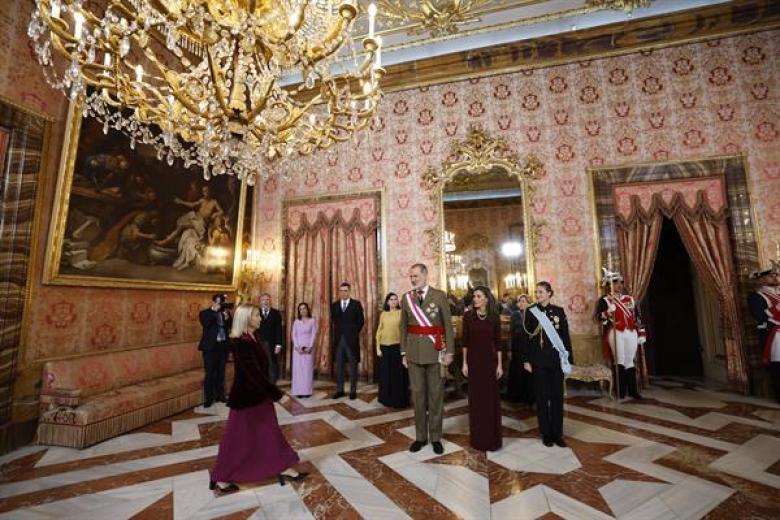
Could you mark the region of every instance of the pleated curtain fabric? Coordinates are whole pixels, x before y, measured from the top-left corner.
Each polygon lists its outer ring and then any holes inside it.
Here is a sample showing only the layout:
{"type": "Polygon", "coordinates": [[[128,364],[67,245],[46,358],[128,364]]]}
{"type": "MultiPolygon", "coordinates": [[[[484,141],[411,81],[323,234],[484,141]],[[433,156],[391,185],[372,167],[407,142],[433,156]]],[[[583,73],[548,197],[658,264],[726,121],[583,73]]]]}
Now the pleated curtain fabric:
{"type": "MultiPolygon", "coordinates": [[[[727,209],[725,205],[716,210],[709,203],[706,192],[699,190],[696,194],[696,202],[693,207],[687,205],[682,192],[666,198],[656,192],[649,208],[642,206],[638,197],[632,197],[630,215],[617,215],[618,243],[623,273],[627,286],[637,301],[641,302],[647,290],[657,254],[658,242],[664,217],[672,220],[695,267],[708,289],[718,296],[721,312],[720,320],[725,340],[728,379],[735,389],[744,392],[748,391],[748,376],[747,361],[743,346],[740,322],[740,308],[736,300],[737,291],[735,269],[727,222],[727,209]]],[[[647,370],[642,349],[640,368],[643,383],[647,382],[647,370]]]]}
{"type": "Polygon", "coordinates": [[[338,298],[338,288],[343,281],[352,285],[352,298],[362,301],[365,317],[365,325],[361,335],[361,358],[359,370],[361,376],[374,377],[374,334],[378,317],[378,239],[377,234],[379,214],[377,201],[370,199],[375,209],[372,215],[366,215],[366,199],[341,200],[338,209],[332,212],[333,203],[324,203],[319,211],[316,204],[309,204],[307,209],[296,223],[295,229],[288,227],[285,231],[286,266],[285,299],[288,329],[295,318],[296,306],[301,302],[308,302],[318,322],[318,331],[315,343],[314,371],[323,374],[332,373],[334,359],[330,336],[330,304],[338,298]]]}

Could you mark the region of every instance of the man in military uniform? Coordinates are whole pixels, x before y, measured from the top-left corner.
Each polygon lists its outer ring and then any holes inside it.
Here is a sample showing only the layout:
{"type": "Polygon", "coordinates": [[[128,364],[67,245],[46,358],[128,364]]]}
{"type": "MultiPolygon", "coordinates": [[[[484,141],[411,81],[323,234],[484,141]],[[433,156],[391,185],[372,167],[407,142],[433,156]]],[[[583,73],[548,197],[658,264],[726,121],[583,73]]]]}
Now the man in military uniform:
{"type": "Polygon", "coordinates": [[[624,281],[621,274],[602,268],[604,275],[601,283],[605,288],[606,294],[598,300],[596,308],[596,319],[602,323],[604,338],[604,357],[611,360],[615,366],[619,398],[624,398],[627,392],[633,399],[641,399],[638,389],[635,362],[636,355],[639,347],[645,343],[646,333],[642,325],[638,307],[633,297],[624,293],[624,281]]]}
{"type": "Polygon", "coordinates": [[[417,452],[430,440],[435,454],[443,454],[443,448],[441,442],[443,414],[444,380],[440,366],[447,366],[452,362],[454,350],[454,336],[449,305],[445,292],[430,287],[427,282],[428,268],[423,264],[415,264],[410,269],[409,275],[413,289],[404,295],[401,302],[400,339],[400,347],[404,366],[408,368],[415,414],[416,435],[415,440],[410,447],[410,451],[417,452]]]}
{"type": "Polygon", "coordinates": [[[751,278],[758,281],[759,287],[749,295],[748,300],[750,311],[757,323],[757,329],[762,350],[762,360],[769,368],[772,385],[776,400],[780,403],[780,336],[778,332],[780,328],[780,266],[773,261],[771,267],[763,271],[752,273],[751,278]]]}

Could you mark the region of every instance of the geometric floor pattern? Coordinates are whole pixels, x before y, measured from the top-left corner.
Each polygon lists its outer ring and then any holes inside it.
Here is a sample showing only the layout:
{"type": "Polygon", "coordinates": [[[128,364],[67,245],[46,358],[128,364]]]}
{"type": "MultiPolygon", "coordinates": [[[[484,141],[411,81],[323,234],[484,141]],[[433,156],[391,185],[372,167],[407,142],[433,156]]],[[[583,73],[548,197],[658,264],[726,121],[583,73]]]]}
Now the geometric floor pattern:
{"type": "Polygon", "coordinates": [[[406,450],[413,436],[412,410],[389,410],[376,403],[376,385],[361,386],[358,400],[331,400],[332,384],[318,382],[315,395],[306,399],[284,398],[276,407],[284,433],[303,461],[300,468],[312,473],[305,481],[282,487],[272,480],[244,486],[239,493],[218,497],[208,490],[208,471],[213,465],[228,409],[223,406],[189,411],[84,450],[30,446],[0,457],[0,518],[27,519],[71,518],[76,519],[372,519],[609,519],[780,518],[780,406],[768,401],[701,387],[687,381],[658,380],[644,392],[645,400],[617,403],[594,392],[570,390],[566,400],[565,434],[569,448],[545,448],[539,440],[534,412],[530,408],[503,402],[503,448],[487,455],[468,446],[468,400],[448,396],[445,408],[444,455],[435,455],[429,446],[414,455],[406,450]]]}

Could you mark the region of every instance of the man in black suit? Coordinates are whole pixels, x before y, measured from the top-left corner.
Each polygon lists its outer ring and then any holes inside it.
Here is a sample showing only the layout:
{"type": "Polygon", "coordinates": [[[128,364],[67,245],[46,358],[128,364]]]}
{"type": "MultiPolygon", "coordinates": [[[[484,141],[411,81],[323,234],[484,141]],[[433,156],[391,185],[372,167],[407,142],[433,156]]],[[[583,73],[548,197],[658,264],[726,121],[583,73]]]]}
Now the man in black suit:
{"type": "Polygon", "coordinates": [[[282,314],[276,309],[271,307],[271,296],[267,293],[263,293],[260,298],[260,309],[262,320],[261,324],[255,333],[257,339],[260,344],[264,345],[267,351],[269,359],[269,378],[272,383],[276,384],[279,376],[279,366],[278,357],[281,353],[283,348],[283,333],[282,314]]]}
{"type": "Polygon", "coordinates": [[[224,388],[225,366],[228,355],[228,340],[231,318],[225,306],[227,298],[226,294],[214,294],[210,307],[199,312],[199,319],[203,330],[198,349],[202,352],[205,372],[204,381],[204,406],[208,408],[216,401],[222,402],[226,401],[224,388]]]}
{"type": "Polygon", "coordinates": [[[359,301],[351,298],[351,285],[345,282],[340,285],[339,292],[340,299],[331,305],[331,316],[332,346],[335,352],[336,362],[336,392],[333,396],[333,400],[344,396],[344,367],[345,359],[349,361],[350,383],[350,399],[357,399],[357,389],[358,365],[360,359],[360,341],[359,336],[364,324],[364,314],[362,305],[359,301]]]}

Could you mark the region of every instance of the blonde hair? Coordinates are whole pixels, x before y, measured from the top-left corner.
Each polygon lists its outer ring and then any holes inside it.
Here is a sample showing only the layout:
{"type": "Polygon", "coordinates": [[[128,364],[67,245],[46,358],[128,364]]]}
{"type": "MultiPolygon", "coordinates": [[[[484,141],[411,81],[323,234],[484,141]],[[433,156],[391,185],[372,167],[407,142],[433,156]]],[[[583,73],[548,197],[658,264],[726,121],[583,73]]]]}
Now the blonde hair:
{"type": "Polygon", "coordinates": [[[245,303],[238,306],[235,311],[233,317],[232,325],[230,333],[230,338],[239,338],[247,332],[252,314],[255,311],[259,312],[258,308],[254,305],[247,303],[245,303]]]}

